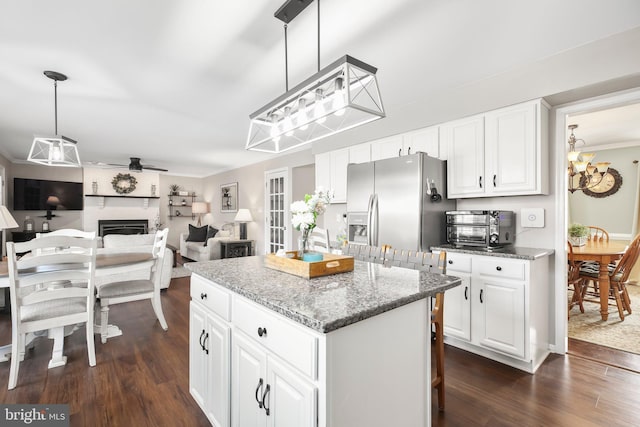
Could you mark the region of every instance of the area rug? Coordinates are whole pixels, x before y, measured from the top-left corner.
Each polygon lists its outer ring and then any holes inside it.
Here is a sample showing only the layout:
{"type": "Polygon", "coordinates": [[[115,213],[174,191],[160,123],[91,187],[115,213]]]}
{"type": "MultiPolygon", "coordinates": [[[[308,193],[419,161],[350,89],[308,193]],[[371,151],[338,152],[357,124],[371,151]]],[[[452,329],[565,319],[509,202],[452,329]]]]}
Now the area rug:
{"type": "Polygon", "coordinates": [[[602,321],[599,311],[599,305],[595,303],[584,302],[585,313],[581,313],[576,305],[571,309],[568,325],[568,337],[638,354],[640,354],[640,285],[627,285],[633,313],[629,315],[625,314],[624,321],[620,320],[616,306],[609,306],[609,315],[607,321],[602,321]]]}
{"type": "Polygon", "coordinates": [[[186,269],[185,267],[180,266],[178,267],[174,267],[172,270],[172,278],[176,278],[187,277],[191,275],[191,270],[186,269]]]}

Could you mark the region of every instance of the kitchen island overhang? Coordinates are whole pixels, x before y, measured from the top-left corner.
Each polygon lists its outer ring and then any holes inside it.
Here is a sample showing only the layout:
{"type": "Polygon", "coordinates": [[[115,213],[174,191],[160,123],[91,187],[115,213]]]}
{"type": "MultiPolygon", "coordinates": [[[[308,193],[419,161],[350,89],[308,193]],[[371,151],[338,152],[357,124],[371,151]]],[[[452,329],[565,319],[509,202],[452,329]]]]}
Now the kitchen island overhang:
{"type": "MultiPolygon", "coordinates": [[[[371,426],[401,425],[412,426],[428,426],[431,420],[430,297],[460,284],[461,280],[456,277],[356,261],[352,272],[311,279],[305,279],[263,267],[263,257],[257,256],[189,264],[185,265],[195,273],[192,277],[192,305],[202,302],[202,295],[215,296],[224,310],[211,316],[220,315],[229,331],[229,342],[222,352],[229,362],[229,403],[217,402],[216,408],[230,408],[230,417],[246,417],[253,411],[257,417],[286,413],[294,403],[284,404],[286,392],[295,388],[290,385],[277,391],[275,374],[258,374],[284,366],[293,372],[286,378],[299,385],[296,396],[308,396],[293,413],[306,415],[299,425],[318,426],[364,425],[371,426]],[[255,384],[243,386],[241,379],[247,377],[243,356],[252,350],[265,354],[265,367],[255,373],[255,384]],[[269,385],[271,389],[265,396],[273,404],[279,403],[268,415],[251,394],[269,385]]],[[[191,338],[190,351],[195,354],[203,347],[196,329],[191,338]]]]}

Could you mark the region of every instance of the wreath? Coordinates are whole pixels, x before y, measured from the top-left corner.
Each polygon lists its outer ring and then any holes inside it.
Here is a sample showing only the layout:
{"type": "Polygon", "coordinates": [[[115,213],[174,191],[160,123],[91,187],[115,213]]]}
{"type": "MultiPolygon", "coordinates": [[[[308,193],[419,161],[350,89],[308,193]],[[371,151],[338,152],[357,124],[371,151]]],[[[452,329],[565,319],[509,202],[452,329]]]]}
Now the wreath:
{"type": "Polygon", "coordinates": [[[111,182],[114,189],[118,194],[127,194],[132,192],[136,189],[137,179],[130,174],[125,174],[119,173],[113,178],[111,182]]]}

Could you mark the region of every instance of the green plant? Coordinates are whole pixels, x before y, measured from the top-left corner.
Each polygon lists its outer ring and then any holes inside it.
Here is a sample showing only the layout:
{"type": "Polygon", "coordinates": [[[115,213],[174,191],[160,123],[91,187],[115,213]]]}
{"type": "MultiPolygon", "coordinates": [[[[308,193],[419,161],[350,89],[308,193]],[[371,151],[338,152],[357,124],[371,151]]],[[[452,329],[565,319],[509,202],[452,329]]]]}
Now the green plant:
{"type": "Polygon", "coordinates": [[[169,187],[171,194],[175,194],[179,191],[181,187],[179,185],[175,184],[170,184],[169,187]]]}
{"type": "Polygon", "coordinates": [[[584,237],[588,236],[589,232],[589,227],[586,226],[578,223],[574,223],[569,226],[568,231],[568,235],[571,237],[584,237]]]}

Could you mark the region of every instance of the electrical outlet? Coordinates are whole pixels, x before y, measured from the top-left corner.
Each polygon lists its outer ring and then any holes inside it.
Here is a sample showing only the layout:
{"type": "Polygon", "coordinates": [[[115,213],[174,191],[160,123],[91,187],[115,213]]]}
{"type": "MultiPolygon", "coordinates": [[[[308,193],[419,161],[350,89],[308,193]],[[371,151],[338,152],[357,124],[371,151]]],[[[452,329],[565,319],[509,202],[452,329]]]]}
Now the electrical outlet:
{"type": "Polygon", "coordinates": [[[540,208],[526,208],[521,210],[521,216],[520,214],[521,222],[521,226],[524,228],[543,228],[545,224],[544,219],[544,209],[540,208]]]}

